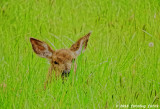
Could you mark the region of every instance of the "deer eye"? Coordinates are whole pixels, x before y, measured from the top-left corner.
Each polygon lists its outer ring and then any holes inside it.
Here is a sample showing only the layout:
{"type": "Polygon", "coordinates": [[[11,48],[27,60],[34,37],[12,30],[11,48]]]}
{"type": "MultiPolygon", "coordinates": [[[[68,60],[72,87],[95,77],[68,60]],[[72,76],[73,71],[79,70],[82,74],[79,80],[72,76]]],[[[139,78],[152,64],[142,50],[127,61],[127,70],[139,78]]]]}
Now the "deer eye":
{"type": "Polygon", "coordinates": [[[56,61],[54,61],[54,64],[58,64],[58,62],[56,61]]]}

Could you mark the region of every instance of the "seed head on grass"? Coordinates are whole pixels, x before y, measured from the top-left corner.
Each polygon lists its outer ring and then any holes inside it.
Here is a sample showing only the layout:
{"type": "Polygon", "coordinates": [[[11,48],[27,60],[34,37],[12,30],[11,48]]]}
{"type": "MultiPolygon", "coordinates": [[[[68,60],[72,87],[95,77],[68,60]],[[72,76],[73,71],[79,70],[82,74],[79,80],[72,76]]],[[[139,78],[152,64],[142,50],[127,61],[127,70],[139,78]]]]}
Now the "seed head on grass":
{"type": "Polygon", "coordinates": [[[154,43],[152,42],[150,42],[149,45],[149,47],[154,47],[154,43]]]}

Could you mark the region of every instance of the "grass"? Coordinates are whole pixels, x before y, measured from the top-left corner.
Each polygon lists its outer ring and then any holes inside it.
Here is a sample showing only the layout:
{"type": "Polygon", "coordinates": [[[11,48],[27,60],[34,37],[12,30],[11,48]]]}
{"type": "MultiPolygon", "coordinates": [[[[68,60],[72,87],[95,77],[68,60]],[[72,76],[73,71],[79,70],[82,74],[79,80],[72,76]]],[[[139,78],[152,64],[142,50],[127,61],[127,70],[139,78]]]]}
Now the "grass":
{"type": "Polygon", "coordinates": [[[1,0],[0,3],[0,109],[13,108],[17,109],[21,108],[25,109],[36,108],[53,108],[57,109],[66,108],[86,108],[93,109],[102,108],[115,109],[117,104],[118,106],[127,105],[131,108],[132,105],[159,105],[160,89],[160,22],[160,4],[159,0],[1,0]],[[70,47],[73,43],[71,40],[75,41],[90,31],[91,29],[93,32],[89,40],[89,44],[85,53],[78,57],[77,62],[78,66],[76,76],[73,78],[72,72],[65,84],[62,84],[62,80],[53,81],[45,92],[43,89],[43,84],[45,80],[49,65],[46,59],[40,58],[36,56],[31,47],[29,40],[30,37],[34,37],[39,39],[45,41],[52,46],[53,43],[57,50],[58,49],[70,47]]]}

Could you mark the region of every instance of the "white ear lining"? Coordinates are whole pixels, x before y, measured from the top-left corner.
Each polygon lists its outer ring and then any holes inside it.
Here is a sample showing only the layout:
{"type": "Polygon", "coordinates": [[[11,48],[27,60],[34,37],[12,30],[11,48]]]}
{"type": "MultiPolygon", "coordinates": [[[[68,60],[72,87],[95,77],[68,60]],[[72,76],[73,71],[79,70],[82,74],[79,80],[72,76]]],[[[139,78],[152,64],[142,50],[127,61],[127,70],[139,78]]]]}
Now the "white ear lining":
{"type": "Polygon", "coordinates": [[[50,52],[47,45],[45,44],[42,45],[47,49],[43,50],[45,51],[43,52],[47,54],[44,54],[50,57],[52,56],[52,52],[50,52]]]}
{"type": "Polygon", "coordinates": [[[46,49],[40,52],[38,53],[40,54],[36,54],[43,58],[50,57],[52,56],[52,51],[51,53],[48,49],[48,46],[45,44],[41,45],[46,49]]]}
{"type": "Polygon", "coordinates": [[[82,52],[86,51],[85,50],[83,46],[83,40],[81,40],[79,49],[76,51],[77,56],[78,55],[82,52]],[[83,48],[83,51],[82,50],[83,48]]]}

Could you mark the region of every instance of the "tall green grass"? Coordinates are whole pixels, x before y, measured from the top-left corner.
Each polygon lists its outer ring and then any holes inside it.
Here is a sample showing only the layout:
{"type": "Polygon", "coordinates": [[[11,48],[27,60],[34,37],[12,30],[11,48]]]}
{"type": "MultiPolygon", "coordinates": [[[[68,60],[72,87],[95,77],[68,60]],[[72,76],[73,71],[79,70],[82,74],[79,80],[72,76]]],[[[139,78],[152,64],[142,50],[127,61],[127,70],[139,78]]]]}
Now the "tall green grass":
{"type": "Polygon", "coordinates": [[[1,0],[0,3],[0,108],[3,109],[12,108],[16,109],[20,108],[27,109],[33,108],[37,109],[42,108],[53,108],[57,109],[66,108],[68,109],[73,108],[86,108],[93,109],[102,108],[115,109],[117,104],[118,106],[127,105],[148,105],[160,105],[159,96],[160,98],[160,4],[159,0],[1,0]],[[52,85],[51,83],[45,92],[43,89],[43,84],[46,78],[49,65],[46,59],[40,58],[34,54],[29,39],[31,36],[47,42],[51,46],[55,49],[69,48],[73,43],[71,40],[75,41],[90,31],[91,29],[93,32],[90,38],[88,47],[84,54],[81,54],[76,61],[78,65],[76,76],[74,77],[72,72],[67,81],[63,84],[61,80],[53,80],[52,85]],[[54,48],[52,44],[56,47],[54,48]]]}

